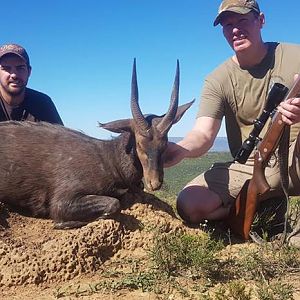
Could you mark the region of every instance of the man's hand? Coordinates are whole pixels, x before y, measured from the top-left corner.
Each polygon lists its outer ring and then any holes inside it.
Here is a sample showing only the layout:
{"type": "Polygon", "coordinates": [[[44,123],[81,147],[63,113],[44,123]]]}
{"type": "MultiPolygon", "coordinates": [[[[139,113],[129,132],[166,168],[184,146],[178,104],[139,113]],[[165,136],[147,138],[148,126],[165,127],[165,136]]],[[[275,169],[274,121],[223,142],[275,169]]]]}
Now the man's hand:
{"type": "MultiPolygon", "coordinates": [[[[282,102],[281,103],[278,107],[278,111],[282,114],[282,119],[286,124],[291,125],[295,124],[300,122],[300,94],[298,97],[292,98],[282,102]]],[[[299,74],[298,74],[296,75],[295,76],[295,80],[298,78],[299,74]]]]}
{"type": "Polygon", "coordinates": [[[164,167],[171,167],[177,164],[187,156],[188,150],[177,144],[172,142],[169,142],[166,150],[163,155],[164,165],[164,167]]]}
{"type": "Polygon", "coordinates": [[[211,147],[220,128],[221,124],[221,120],[208,117],[201,117],[197,118],[192,130],[188,132],[186,136],[180,141],[177,144],[169,142],[166,150],[163,156],[164,162],[164,167],[170,167],[175,165],[185,158],[194,158],[199,157],[206,153],[211,147]]]}

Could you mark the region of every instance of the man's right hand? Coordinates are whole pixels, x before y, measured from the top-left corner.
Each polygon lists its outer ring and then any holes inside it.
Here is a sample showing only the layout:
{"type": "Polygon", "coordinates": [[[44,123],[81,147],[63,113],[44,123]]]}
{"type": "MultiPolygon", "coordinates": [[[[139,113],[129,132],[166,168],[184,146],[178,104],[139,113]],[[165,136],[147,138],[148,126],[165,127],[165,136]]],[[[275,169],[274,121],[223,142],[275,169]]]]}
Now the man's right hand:
{"type": "Polygon", "coordinates": [[[171,167],[177,164],[186,157],[188,157],[187,153],[190,152],[178,144],[171,142],[169,142],[166,150],[163,155],[164,165],[165,168],[170,167],[171,167]]]}
{"type": "Polygon", "coordinates": [[[206,153],[211,147],[220,128],[221,124],[221,120],[208,117],[198,117],[192,130],[188,132],[186,136],[180,141],[176,145],[176,143],[169,142],[166,150],[163,155],[164,163],[164,167],[170,167],[175,165],[185,158],[194,158],[199,157],[206,153]]]}

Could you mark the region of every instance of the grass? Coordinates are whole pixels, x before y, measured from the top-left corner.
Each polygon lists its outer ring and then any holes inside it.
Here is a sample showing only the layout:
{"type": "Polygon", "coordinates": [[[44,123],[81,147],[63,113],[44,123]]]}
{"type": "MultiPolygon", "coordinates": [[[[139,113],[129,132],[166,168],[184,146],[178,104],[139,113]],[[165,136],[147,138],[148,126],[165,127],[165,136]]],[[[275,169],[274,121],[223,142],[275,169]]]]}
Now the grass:
{"type": "Polygon", "coordinates": [[[56,299],[61,299],[72,296],[76,298],[97,294],[117,294],[119,291],[124,294],[124,290],[130,291],[137,290],[154,293],[158,299],[166,299],[239,300],[250,300],[254,299],[263,300],[288,300],[293,299],[293,288],[291,284],[282,280],[287,274],[300,273],[300,262],[298,249],[286,247],[276,250],[270,245],[251,247],[246,247],[233,255],[232,251],[220,241],[215,241],[209,234],[205,233],[194,235],[175,233],[166,234],[158,231],[155,236],[153,246],[148,251],[148,259],[151,264],[145,264],[145,259],[129,259],[120,261],[121,267],[116,269],[112,265],[109,270],[105,268],[99,276],[100,280],[95,283],[69,286],[65,289],[57,289],[54,294],[56,299]]]}
{"type": "Polygon", "coordinates": [[[174,233],[170,234],[166,234],[162,232],[155,235],[153,248],[149,251],[150,257],[154,267],[160,274],[164,274],[168,277],[172,276],[185,275],[189,273],[196,277],[212,274],[215,270],[216,261],[215,257],[216,253],[224,247],[223,243],[220,241],[215,241],[210,239],[209,235],[194,236],[185,234],[178,234],[174,233]]]}
{"type": "Polygon", "coordinates": [[[191,180],[206,170],[210,168],[213,163],[218,162],[224,161],[228,161],[232,160],[231,155],[227,152],[209,152],[208,154],[200,158],[192,159],[188,159],[183,161],[174,167],[165,169],[164,179],[165,183],[160,193],[175,195],[191,180]]]}
{"type": "Polygon", "coordinates": [[[180,163],[174,167],[165,169],[164,179],[164,183],[161,189],[155,193],[156,196],[169,204],[175,209],[175,197],[186,184],[194,178],[203,172],[211,167],[213,163],[224,161],[228,161],[232,160],[232,156],[227,152],[209,152],[208,154],[200,158],[190,159],[184,160],[180,163]]]}
{"type": "MultiPolygon", "coordinates": [[[[268,243],[260,246],[249,243],[241,247],[223,241],[214,239],[209,231],[195,230],[195,234],[189,234],[178,232],[165,233],[165,232],[153,227],[153,244],[147,251],[147,256],[140,259],[123,258],[113,266],[108,264],[99,274],[99,281],[95,283],[81,284],[57,289],[54,294],[56,299],[74,296],[76,298],[85,295],[91,295],[99,293],[115,294],[119,291],[128,291],[137,290],[154,293],[157,299],[188,299],[211,300],[292,300],[294,289],[289,279],[296,275],[299,281],[300,273],[300,257],[299,250],[292,247],[285,246],[278,249],[273,245],[268,243]]],[[[206,156],[199,159],[185,161],[173,168],[165,170],[165,184],[162,190],[154,195],[167,202],[174,207],[176,195],[186,183],[209,167],[213,162],[231,160],[229,153],[210,153],[206,156]]],[[[294,197],[291,201],[294,221],[300,216],[300,198],[294,197]]]]}

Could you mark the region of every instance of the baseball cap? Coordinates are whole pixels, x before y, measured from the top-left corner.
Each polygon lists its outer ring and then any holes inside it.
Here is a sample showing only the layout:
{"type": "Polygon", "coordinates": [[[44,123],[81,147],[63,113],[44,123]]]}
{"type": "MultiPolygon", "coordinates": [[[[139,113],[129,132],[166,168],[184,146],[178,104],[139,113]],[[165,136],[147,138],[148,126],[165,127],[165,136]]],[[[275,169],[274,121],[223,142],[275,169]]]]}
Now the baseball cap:
{"type": "Polygon", "coordinates": [[[28,67],[29,65],[30,67],[30,62],[29,57],[25,49],[21,46],[17,44],[5,44],[0,47],[0,60],[4,55],[9,54],[14,54],[18,56],[24,60],[28,67]]]}
{"type": "Polygon", "coordinates": [[[240,14],[246,14],[250,12],[250,11],[254,11],[258,13],[259,14],[260,13],[260,9],[258,3],[254,0],[224,0],[220,5],[218,10],[218,14],[213,24],[215,26],[217,26],[220,22],[222,16],[224,12],[232,12],[240,14]]]}

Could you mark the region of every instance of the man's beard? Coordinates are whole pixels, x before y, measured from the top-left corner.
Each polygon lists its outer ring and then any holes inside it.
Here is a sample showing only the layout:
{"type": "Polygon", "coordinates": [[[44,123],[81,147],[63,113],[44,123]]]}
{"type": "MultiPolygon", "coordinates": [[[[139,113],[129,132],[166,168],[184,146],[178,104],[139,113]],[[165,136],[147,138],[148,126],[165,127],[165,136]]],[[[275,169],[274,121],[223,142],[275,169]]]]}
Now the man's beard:
{"type": "Polygon", "coordinates": [[[24,94],[25,88],[24,86],[23,88],[16,90],[10,90],[6,92],[12,96],[18,96],[22,94],[23,92],[24,94]]]}
{"type": "Polygon", "coordinates": [[[7,94],[11,96],[18,96],[24,93],[26,86],[27,85],[23,84],[17,88],[11,88],[10,86],[6,87],[2,86],[2,87],[7,94]]]}

